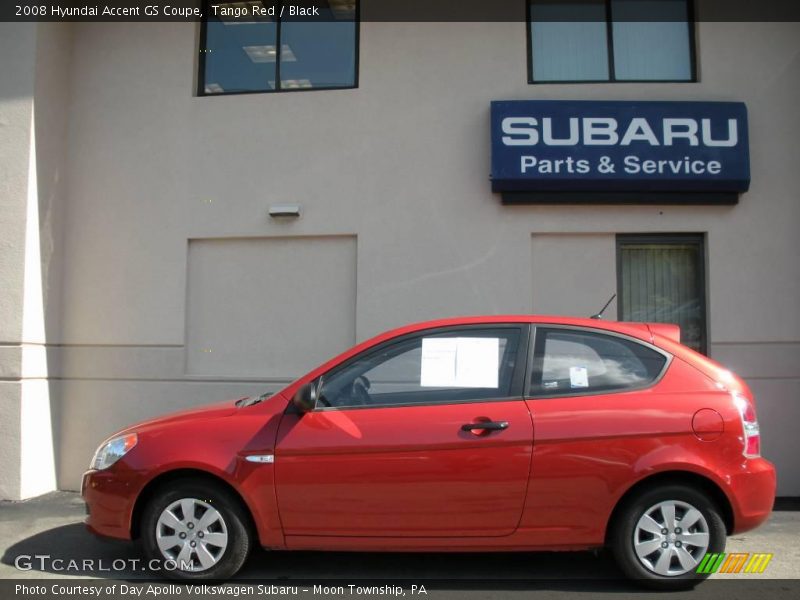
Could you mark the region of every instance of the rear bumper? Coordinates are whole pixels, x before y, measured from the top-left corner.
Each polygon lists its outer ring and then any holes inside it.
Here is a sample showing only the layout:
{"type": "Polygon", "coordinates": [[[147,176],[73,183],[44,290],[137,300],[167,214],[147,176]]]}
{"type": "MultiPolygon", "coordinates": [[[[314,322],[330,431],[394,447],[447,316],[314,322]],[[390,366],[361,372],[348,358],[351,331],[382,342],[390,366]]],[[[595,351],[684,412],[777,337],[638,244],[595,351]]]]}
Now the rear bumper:
{"type": "Polygon", "coordinates": [[[776,485],[776,474],[774,466],[768,460],[761,458],[746,460],[741,471],[730,476],[730,487],[733,498],[734,520],[734,528],[733,533],[739,533],[753,529],[763,523],[771,514],[775,499],[776,485]]]}
{"type": "Polygon", "coordinates": [[[135,487],[129,479],[112,472],[114,468],[107,471],[98,471],[92,470],[85,472],[82,479],[81,492],[82,498],[86,504],[87,514],[85,521],[88,530],[97,535],[103,537],[126,540],[131,540],[131,525],[133,506],[133,500],[136,496],[135,487]]]}

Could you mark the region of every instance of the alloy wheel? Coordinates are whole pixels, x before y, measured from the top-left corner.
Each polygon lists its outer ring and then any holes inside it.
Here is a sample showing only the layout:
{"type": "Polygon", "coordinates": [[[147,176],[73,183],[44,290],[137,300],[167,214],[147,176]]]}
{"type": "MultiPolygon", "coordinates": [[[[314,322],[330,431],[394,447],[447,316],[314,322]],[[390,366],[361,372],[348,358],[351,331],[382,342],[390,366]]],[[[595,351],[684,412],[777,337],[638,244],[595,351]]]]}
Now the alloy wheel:
{"type": "Polygon", "coordinates": [[[685,574],[696,569],[708,549],[710,537],[708,524],[701,511],[688,503],[674,500],[668,500],[657,503],[645,511],[638,521],[633,533],[633,544],[636,556],[647,569],[661,576],[673,577],[685,574]]]}
{"type": "Polygon", "coordinates": [[[164,558],[175,562],[179,570],[198,572],[208,570],[218,563],[224,554],[228,544],[228,533],[226,524],[220,512],[206,502],[195,498],[182,498],[170,504],[161,512],[156,525],[156,543],[164,558]]]}

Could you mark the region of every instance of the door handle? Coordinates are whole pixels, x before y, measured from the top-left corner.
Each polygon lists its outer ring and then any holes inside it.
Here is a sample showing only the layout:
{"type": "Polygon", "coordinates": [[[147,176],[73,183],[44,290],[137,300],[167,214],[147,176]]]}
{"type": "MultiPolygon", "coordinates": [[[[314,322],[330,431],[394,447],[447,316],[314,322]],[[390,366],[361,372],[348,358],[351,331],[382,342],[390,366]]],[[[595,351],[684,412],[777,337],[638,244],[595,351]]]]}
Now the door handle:
{"type": "Polygon", "coordinates": [[[504,430],[509,427],[509,423],[506,421],[478,421],[480,422],[468,423],[461,426],[461,430],[464,431],[469,432],[477,430],[494,431],[504,430]]]}

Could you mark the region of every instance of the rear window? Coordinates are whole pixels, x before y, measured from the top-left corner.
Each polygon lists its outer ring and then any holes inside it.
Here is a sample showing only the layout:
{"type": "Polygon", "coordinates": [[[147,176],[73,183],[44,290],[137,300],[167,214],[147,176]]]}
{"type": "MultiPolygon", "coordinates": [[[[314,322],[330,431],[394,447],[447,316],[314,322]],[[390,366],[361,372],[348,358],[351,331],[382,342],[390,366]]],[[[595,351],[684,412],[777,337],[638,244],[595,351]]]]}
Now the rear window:
{"type": "Polygon", "coordinates": [[[657,379],[666,364],[667,358],[661,353],[637,342],[621,337],[586,331],[537,327],[530,394],[536,396],[579,395],[586,393],[621,391],[644,387],[657,379]]]}

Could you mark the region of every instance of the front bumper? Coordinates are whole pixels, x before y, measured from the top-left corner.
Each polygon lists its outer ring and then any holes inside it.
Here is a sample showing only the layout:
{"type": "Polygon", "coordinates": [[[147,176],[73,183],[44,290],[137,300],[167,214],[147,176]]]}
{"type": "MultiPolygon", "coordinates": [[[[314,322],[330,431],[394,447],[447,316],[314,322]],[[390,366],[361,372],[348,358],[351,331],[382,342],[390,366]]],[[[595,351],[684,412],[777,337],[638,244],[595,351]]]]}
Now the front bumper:
{"type": "Polygon", "coordinates": [[[773,464],[763,458],[754,458],[746,461],[743,469],[730,477],[730,488],[733,496],[734,514],[734,533],[739,533],[750,530],[762,524],[770,516],[774,504],[776,489],[776,473],[773,464]]]}
{"type": "Polygon", "coordinates": [[[111,468],[103,471],[89,470],[83,474],[81,488],[81,496],[86,504],[87,512],[85,523],[89,531],[97,535],[111,538],[128,540],[132,538],[131,532],[132,516],[135,499],[138,491],[135,479],[121,475],[115,465],[111,468]]]}

